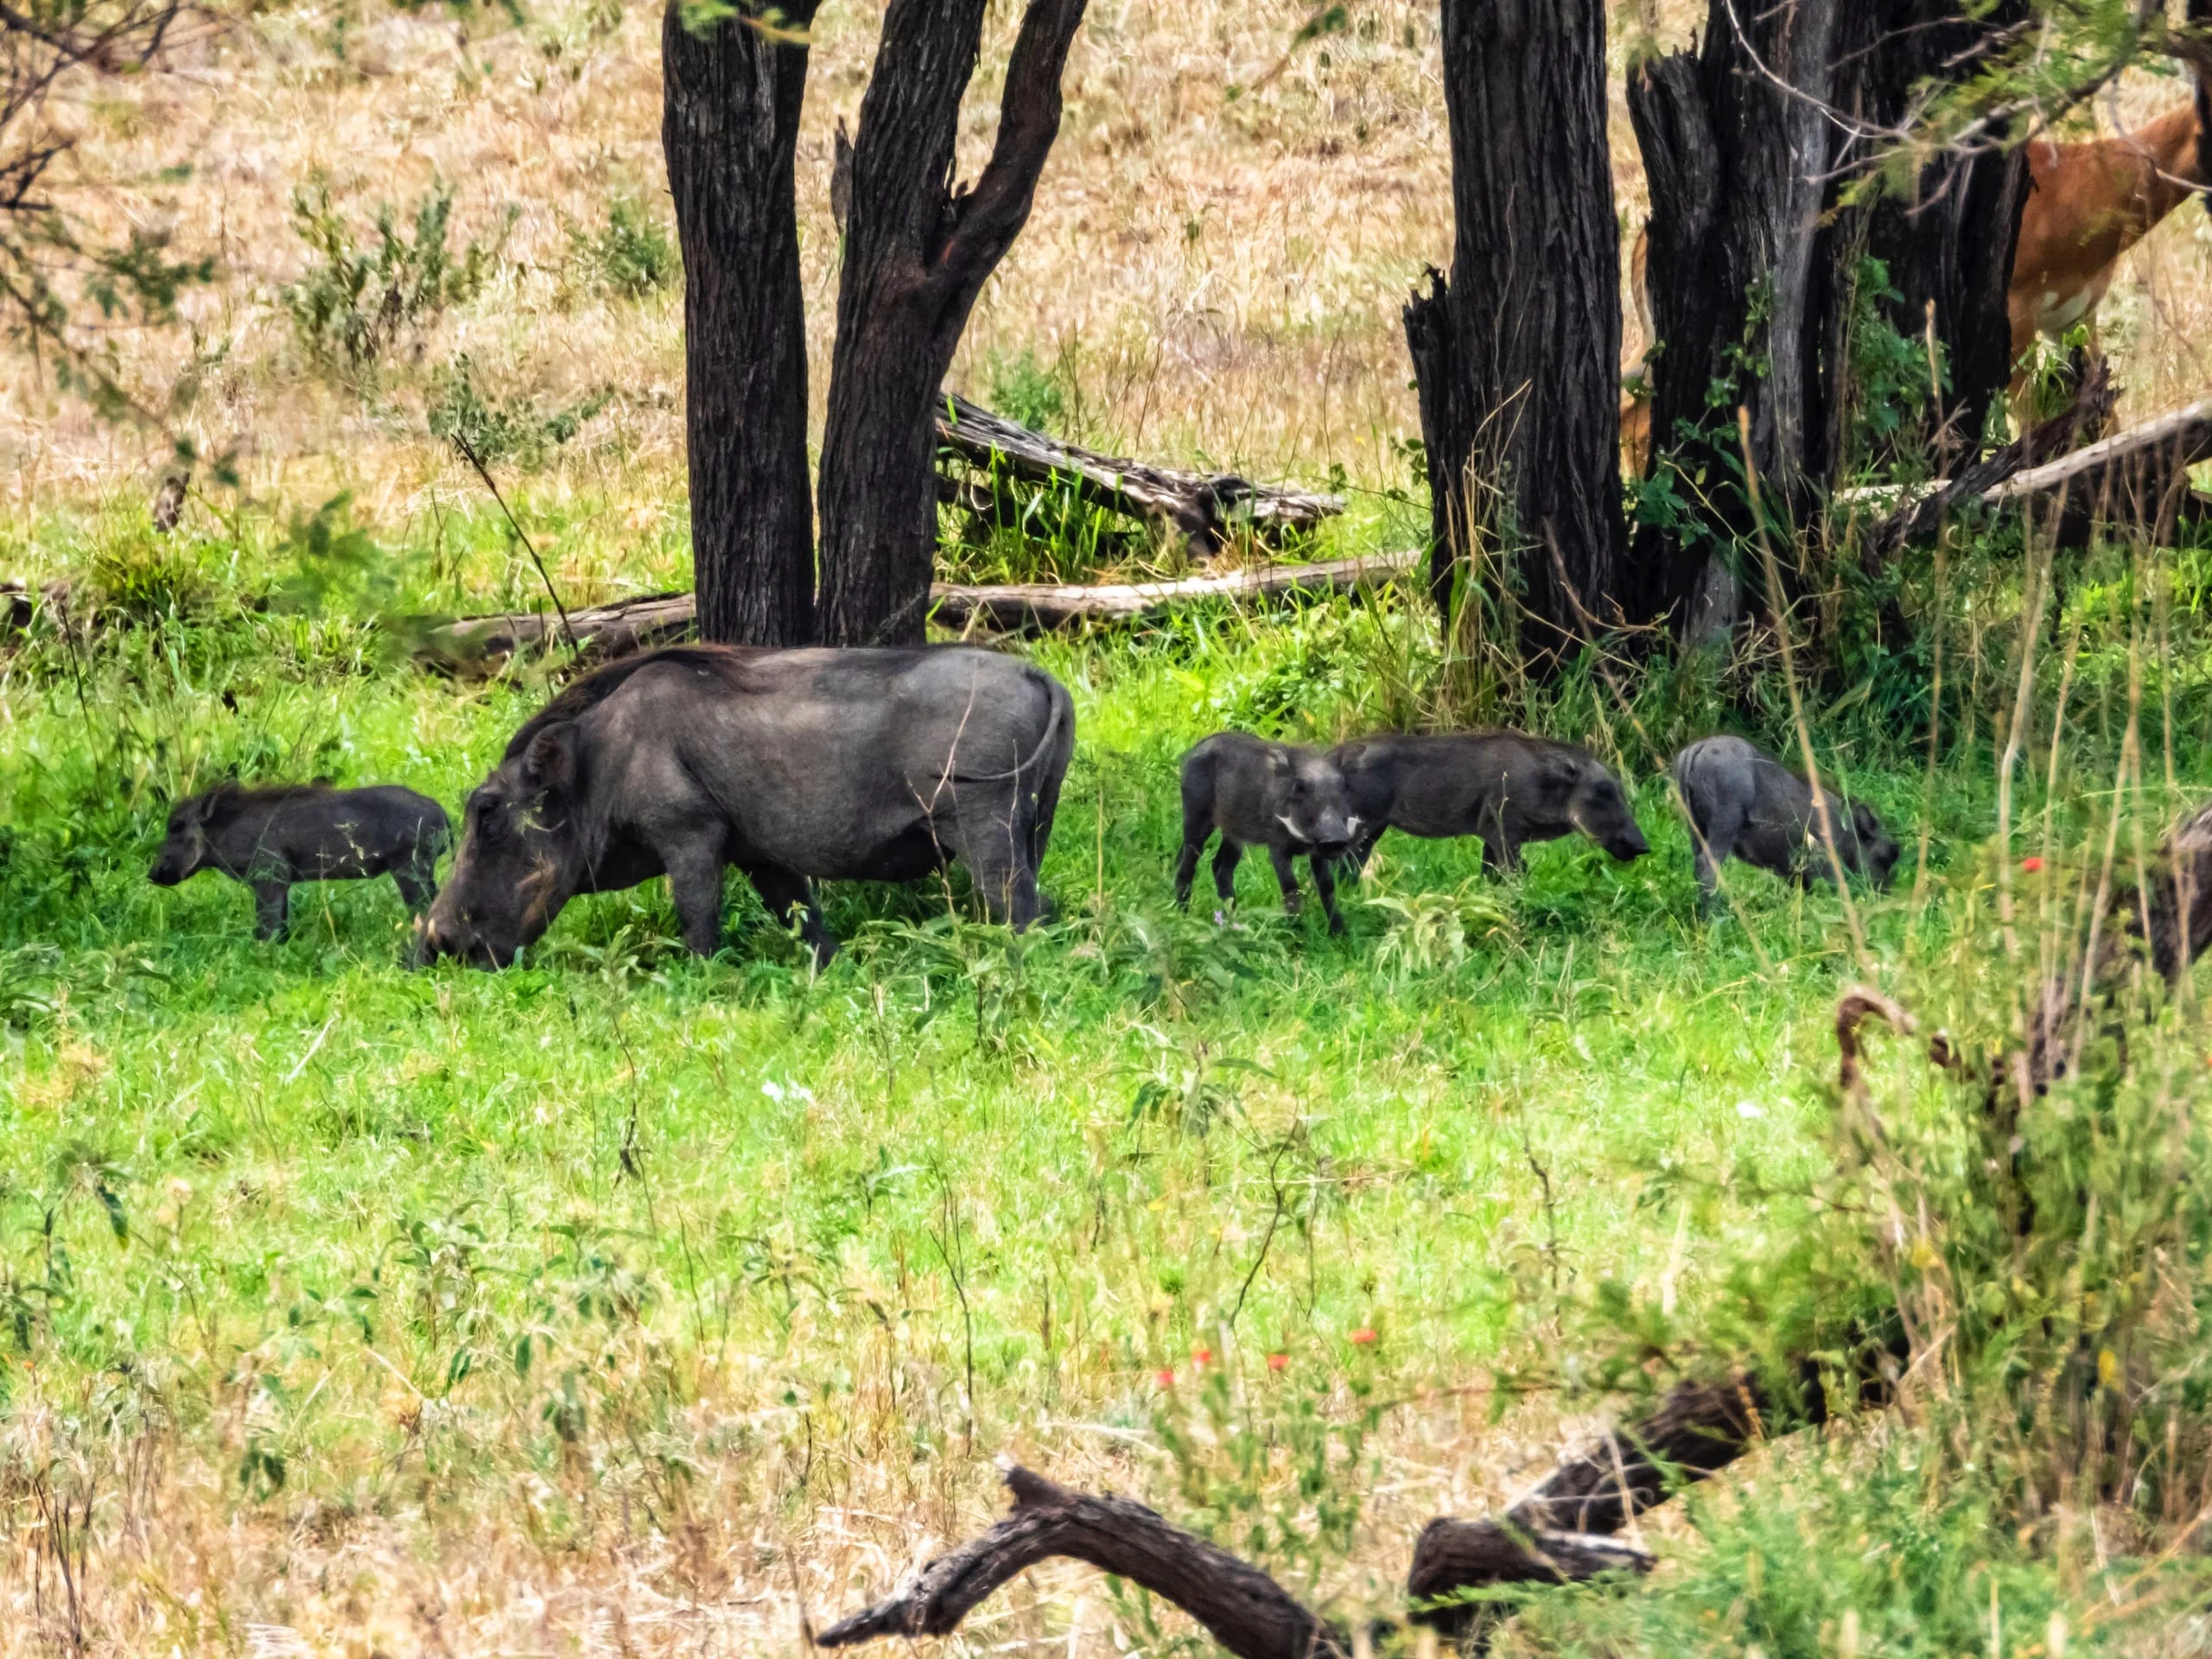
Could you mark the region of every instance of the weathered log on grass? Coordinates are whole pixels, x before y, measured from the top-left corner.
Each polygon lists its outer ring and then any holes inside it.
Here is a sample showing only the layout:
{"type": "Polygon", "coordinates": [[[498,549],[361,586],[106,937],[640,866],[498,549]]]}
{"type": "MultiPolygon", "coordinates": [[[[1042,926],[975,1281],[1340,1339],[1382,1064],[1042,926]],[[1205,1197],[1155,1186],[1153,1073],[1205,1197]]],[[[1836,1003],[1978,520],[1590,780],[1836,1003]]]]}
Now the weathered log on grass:
{"type": "MultiPolygon", "coordinates": [[[[1086,585],[934,585],[931,619],[947,627],[1008,632],[1057,628],[1080,623],[1135,620],[1207,599],[1253,600],[1355,589],[1386,584],[1417,567],[1418,554],[1400,553],[1298,565],[1270,566],[1166,582],[1086,585]]],[[[597,661],[690,638],[696,619],[693,595],[665,593],[569,613],[569,620],[582,652],[597,661]]],[[[451,668],[487,665],[521,649],[537,647],[563,638],[556,616],[519,611],[461,619],[427,629],[416,652],[419,658],[451,668]]]]}
{"type": "Polygon", "coordinates": [[[1345,1659],[1351,1646],[1344,1633],[1324,1624],[1262,1571],[1166,1522],[1155,1512],[1130,1500],[1073,1492],[1020,1466],[1006,1465],[1002,1472],[1015,1501],[1011,1513],[987,1532],[929,1563],[906,1590],[818,1634],[817,1645],[841,1648],[885,1637],[942,1636],[953,1631],[973,1608],[1021,1572],[1054,1556],[1077,1559],[1140,1586],[1185,1610],[1238,1659],[1345,1659]]]}
{"type": "Polygon", "coordinates": [[[933,619],[945,626],[1013,632],[1058,628],[1084,622],[1134,620],[1164,613],[1179,605],[1211,599],[1256,600],[1384,585],[1417,569],[1419,554],[1396,553],[1296,565],[1268,566],[1172,581],[1116,584],[966,586],[939,583],[933,591],[933,619]]]}
{"type": "Polygon", "coordinates": [[[1288,531],[1310,528],[1344,510],[1338,495],[1255,484],[1237,475],[1190,473],[1102,454],[1030,430],[955,395],[947,396],[935,419],[938,441],[975,467],[1039,485],[1070,485],[1087,504],[1175,531],[1199,556],[1215,552],[1242,526],[1272,542],[1288,531]]]}
{"type": "Polygon", "coordinates": [[[2048,501],[2065,493],[2069,524],[2079,517],[2083,532],[2090,523],[2127,523],[2153,532],[2169,529],[2177,504],[2188,491],[2188,468],[2212,457],[2212,399],[2207,397],[2044,463],[2018,472],[1985,496],[1991,503],[2048,501]]]}

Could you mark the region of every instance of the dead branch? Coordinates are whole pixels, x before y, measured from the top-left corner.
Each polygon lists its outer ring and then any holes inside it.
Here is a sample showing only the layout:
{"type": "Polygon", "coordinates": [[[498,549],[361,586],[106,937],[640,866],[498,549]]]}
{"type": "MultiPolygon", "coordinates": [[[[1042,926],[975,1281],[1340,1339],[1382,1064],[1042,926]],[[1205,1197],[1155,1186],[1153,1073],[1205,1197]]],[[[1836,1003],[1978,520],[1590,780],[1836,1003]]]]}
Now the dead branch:
{"type": "Polygon", "coordinates": [[[931,1561],[904,1591],[819,1634],[818,1645],[842,1648],[889,1636],[939,1636],[953,1631],[973,1608],[1019,1573],[1047,1559],[1065,1555],[1129,1580],[1183,1608],[1238,1659],[1347,1659],[1351,1643],[1343,1633],[1322,1623],[1263,1573],[1164,1520],[1151,1510],[1129,1500],[1072,1492],[1022,1467],[1001,1465],[1015,1503],[1007,1517],[974,1540],[931,1561]]]}
{"type": "Polygon", "coordinates": [[[2089,449],[2077,448],[2086,437],[2101,431],[2109,419],[2117,394],[2105,359],[2093,359],[2079,380],[2072,404],[2061,414],[2032,428],[2026,435],[1960,468],[1953,478],[1891,515],[1871,532],[1865,543],[1869,569],[1878,568],[1908,544],[1933,537],[1943,522],[1967,502],[1995,500],[2007,484],[2072,454],[2088,454],[2089,449]]]}
{"type": "Polygon", "coordinates": [[[994,470],[1032,483],[1071,485],[1090,505],[1173,529],[1201,555],[1217,550],[1236,525],[1248,524],[1262,537],[1310,526],[1344,511],[1344,500],[1336,495],[1255,484],[1237,475],[1190,473],[1101,454],[1030,430],[952,394],[937,415],[938,442],[979,469],[994,470]]]}
{"type": "MultiPolygon", "coordinates": [[[[1186,603],[1210,599],[1255,600],[1383,585],[1415,567],[1419,555],[1393,554],[1368,558],[1254,569],[1169,582],[1089,585],[932,586],[932,618],[942,626],[1004,632],[1058,628],[1078,623],[1135,620],[1186,603]]],[[[696,606],[691,594],[665,593],[569,613],[569,620],[580,649],[601,660],[677,641],[692,633],[696,606]]],[[[419,658],[452,668],[479,666],[548,642],[561,627],[557,620],[540,613],[511,612],[462,619],[428,629],[416,652],[419,658]]]]}

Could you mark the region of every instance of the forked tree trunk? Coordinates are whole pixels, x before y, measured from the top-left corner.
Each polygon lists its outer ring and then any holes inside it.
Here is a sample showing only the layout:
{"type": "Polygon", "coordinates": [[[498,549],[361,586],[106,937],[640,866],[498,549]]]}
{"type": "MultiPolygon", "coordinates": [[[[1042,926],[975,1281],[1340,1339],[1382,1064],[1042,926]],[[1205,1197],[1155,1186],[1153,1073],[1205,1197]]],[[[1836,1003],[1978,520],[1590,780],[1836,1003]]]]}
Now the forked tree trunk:
{"type": "Polygon", "coordinates": [[[1995,11],[1967,21],[1961,0],[1799,0],[1783,7],[1711,0],[1700,52],[1669,54],[1630,70],[1628,103],[1652,190],[1648,290],[1660,346],[1651,370],[1653,454],[1698,486],[1681,519],[1639,530],[1634,556],[1649,613],[1669,615],[1691,641],[1725,637],[1741,606],[1734,563],[1757,527],[1746,493],[1735,408],[1749,410],[1752,453],[1770,523],[1802,524],[1847,456],[1853,300],[1863,256],[1882,259],[1898,298],[1872,308],[1910,339],[1923,335],[1929,301],[1949,381],[1942,408],[1951,454],[1962,459],[1978,448],[1985,410],[2010,373],[2005,296],[2027,178],[2022,161],[1998,152],[1937,159],[1921,174],[1915,196],[1834,213],[1844,190],[1878,159],[1880,140],[1857,136],[1862,128],[1901,122],[1916,82],[1973,72],[1972,46],[2015,19],[2025,0],[2003,0],[1995,11]]]}
{"type": "Polygon", "coordinates": [[[1452,154],[1455,241],[1449,283],[1435,271],[1404,311],[1416,378],[1433,499],[1433,592],[1448,615],[1478,550],[1491,569],[1510,568],[1519,590],[1523,651],[1536,662],[1556,661],[1570,642],[1637,614],[1623,587],[1624,541],[1618,466],[1618,240],[1606,138],[1605,0],[1442,0],[1443,70],[1452,154]]]}
{"type": "Polygon", "coordinates": [[[1020,231],[1061,119],[1061,73],[1086,0],[1028,0],[1008,65],[994,154],[972,192],[951,189],[960,101],[976,63],[987,0],[891,0],[854,144],[849,212],[821,471],[821,628],[826,642],[847,646],[918,642],[923,636],[937,538],[934,413],[942,383],[978,292],[1020,231]]]}
{"type": "Polygon", "coordinates": [[[664,19],[664,146],[683,258],[686,363],[686,432],[700,631],[710,641],[768,645],[805,645],[814,637],[813,524],[807,454],[807,367],[793,179],[794,155],[808,64],[804,36],[818,0],[785,0],[771,20],[753,0],[695,33],[685,22],[683,0],[671,0],[664,19]]]}

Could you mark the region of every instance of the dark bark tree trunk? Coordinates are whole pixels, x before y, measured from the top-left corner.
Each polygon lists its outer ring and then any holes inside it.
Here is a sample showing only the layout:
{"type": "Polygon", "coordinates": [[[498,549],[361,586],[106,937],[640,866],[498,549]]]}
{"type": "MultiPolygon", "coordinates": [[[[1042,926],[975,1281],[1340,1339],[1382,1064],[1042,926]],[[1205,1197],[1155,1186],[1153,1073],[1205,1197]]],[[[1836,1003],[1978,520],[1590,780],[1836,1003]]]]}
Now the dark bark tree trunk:
{"type": "Polygon", "coordinates": [[[710,641],[781,646],[809,643],[814,636],[813,525],[807,454],[807,365],[793,180],[794,156],[807,67],[807,49],[791,36],[810,23],[818,0],[784,0],[775,30],[757,25],[752,0],[697,34],[686,26],[679,0],[671,0],[664,20],[664,145],[683,259],[686,358],[686,433],[700,632],[710,641]]]}
{"type": "MultiPolygon", "coordinates": [[[[2208,86],[2208,75],[2212,70],[2202,58],[2190,63],[2198,127],[2196,160],[2199,176],[2212,177],[2212,86],[2208,86]]],[[[2189,0],[2185,16],[2191,29],[2198,32],[2200,38],[2212,35],[2212,0],[2189,0]]],[[[2199,197],[2207,212],[2212,213],[2212,194],[2199,197]]]]}
{"type": "Polygon", "coordinates": [[[976,63],[987,0],[891,0],[853,149],[849,212],[821,471],[821,625],[825,641],[846,646],[917,642],[922,638],[937,541],[934,416],[943,380],[978,292],[1021,229],[1061,118],[1061,76],[1086,0],[1028,0],[1008,65],[994,154],[973,191],[953,191],[954,150],[961,99],[976,63]]]}
{"type": "Polygon", "coordinates": [[[1618,466],[1618,238],[1606,140],[1605,0],[1442,0],[1443,67],[1452,164],[1455,240],[1450,281],[1435,273],[1404,311],[1408,345],[1414,365],[1433,499],[1433,590],[1446,614],[1478,550],[1517,582],[1524,652],[1536,662],[1556,661],[1570,642],[1637,614],[1623,589],[1624,540],[1618,466]]]}
{"type": "Polygon", "coordinates": [[[1844,0],[1735,10],[1745,33],[1739,41],[1726,0],[1713,0],[1700,53],[1669,54],[1631,72],[1628,102],[1651,186],[1648,292],[1660,347],[1651,372],[1653,456],[1700,486],[1681,524],[1641,529],[1634,556],[1648,612],[1673,614],[1692,639],[1726,632],[1735,619],[1736,590],[1725,549],[1751,531],[1734,408],[1749,409],[1752,456],[1776,507],[1785,512],[1802,505],[1807,481],[1823,474],[1828,429],[1820,367],[1815,253],[1828,146],[1837,13],[1844,0]],[[1754,53],[1773,79],[1751,66],[1754,53]]]}
{"type": "MultiPolygon", "coordinates": [[[[2012,365],[2006,296],[2022,210],[2031,182],[2025,149],[2019,148],[1938,156],[1920,172],[1910,199],[1887,193],[1845,218],[1831,234],[1828,254],[1839,301],[1831,308],[1829,354],[1836,361],[1847,351],[1850,267],[1862,253],[1881,262],[1896,299],[1877,299],[1874,308],[1901,334],[1917,340],[1928,330],[1929,306],[1947,378],[1936,411],[1937,461],[1943,467],[1979,452],[1988,410],[2008,386],[2012,365]]],[[[1967,18],[1955,0],[1888,0],[1843,9],[1839,44],[1846,110],[1863,122],[1892,130],[1909,120],[1916,87],[1970,71],[1979,48],[2027,15],[2029,0],[2003,0],[1981,17],[1967,18]]],[[[1840,141],[1830,171],[1852,175],[1881,159],[1876,143],[1840,141]]],[[[1845,461],[1845,435],[1839,425],[1830,434],[1830,454],[1845,461]]],[[[1831,404],[1840,416],[1846,400],[1835,397],[1831,404]]]]}
{"type": "Polygon", "coordinates": [[[1847,458],[1851,321],[1861,257],[1881,258],[1899,297],[1872,307],[1908,338],[1923,336],[1929,302],[1950,382],[1941,410],[1955,454],[1978,449],[1986,409],[2010,375],[2005,296],[2027,179],[2023,159],[1999,153],[1940,158],[1923,171],[1913,201],[1880,200],[1835,214],[1845,190],[1879,158],[1879,142],[1858,128],[1902,121],[1916,82],[1972,68],[1958,54],[2012,21],[2025,0],[2008,0],[1993,14],[1967,20],[1960,0],[1796,0],[1791,6],[1753,7],[1712,0],[1700,52],[1661,57],[1631,70],[1628,100],[1652,193],[1648,288],[1659,349],[1653,364],[1653,451],[1689,485],[1679,521],[1640,528],[1634,558],[1647,613],[1669,614],[1690,641],[1725,637],[1741,606],[1732,557],[1756,528],[1745,492],[1736,407],[1749,410],[1752,453],[1770,523],[1801,523],[1847,458]]]}

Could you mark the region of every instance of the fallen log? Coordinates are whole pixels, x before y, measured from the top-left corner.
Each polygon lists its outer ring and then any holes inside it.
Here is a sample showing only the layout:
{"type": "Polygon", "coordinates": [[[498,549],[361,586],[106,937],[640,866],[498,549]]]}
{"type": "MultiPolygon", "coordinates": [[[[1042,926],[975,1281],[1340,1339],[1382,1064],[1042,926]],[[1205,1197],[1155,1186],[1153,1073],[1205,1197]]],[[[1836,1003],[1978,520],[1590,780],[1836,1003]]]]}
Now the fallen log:
{"type": "Polygon", "coordinates": [[[1343,498],[1326,493],[1254,483],[1238,475],[1190,473],[1099,454],[1023,428],[955,394],[948,394],[936,422],[938,443],[977,469],[1038,485],[1066,484],[1090,505],[1173,530],[1201,556],[1219,550],[1236,528],[1247,527],[1263,539],[1276,539],[1286,531],[1310,527],[1344,511],[1343,498]]]}
{"type": "Polygon", "coordinates": [[[1014,1576],[1045,1560],[1062,1556],[1082,1560],[1140,1586],[1186,1611],[1237,1659],[1348,1659],[1351,1645],[1344,1632],[1324,1624],[1262,1571],[1168,1522],[1149,1509],[1129,1500],[1073,1492],[1016,1465],[1001,1465],[1015,1503],[1010,1514],[987,1532],[930,1562],[906,1589],[819,1633],[815,1642],[823,1647],[851,1646],[883,1637],[942,1636],[955,1630],[969,1611],[1014,1576]]]}
{"type": "Polygon", "coordinates": [[[2187,468],[2212,457],[2212,399],[2207,397],[2043,464],[2020,471],[1986,493],[1984,499],[1994,502],[2048,498],[2064,489],[2102,522],[2120,515],[2149,527],[2162,521],[2172,491],[2185,486],[2187,468]]]}
{"type": "Polygon", "coordinates": [[[1866,541],[1868,568],[1874,569],[1908,544],[1933,537],[1945,519],[1969,501],[1983,500],[2024,470],[2039,467],[2073,451],[2084,435],[2103,430],[2117,396],[2106,359],[2091,359],[2077,384],[2069,408],[1990,454],[1961,467],[1955,474],[1905,505],[1875,528],[1866,541]]]}
{"type": "MultiPolygon", "coordinates": [[[[905,1589],[821,1632],[815,1640],[823,1647],[851,1646],[884,1637],[946,1636],[990,1593],[1029,1567],[1054,1556],[1078,1560],[1130,1581],[1182,1608],[1237,1659],[1345,1659],[1357,1647],[1346,1630],[1318,1618],[1264,1573],[1130,1500],[1076,1493],[1018,1465],[1001,1462],[1002,1473],[1015,1499],[1011,1513],[988,1531],[928,1563],[905,1589]]],[[[1648,1571],[1654,1562],[1645,1553],[1607,1539],[1489,1523],[1464,1529],[1452,1538],[1450,1592],[1510,1584],[1582,1581],[1609,1571],[1648,1571]]],[[[1445,1524],[1440,1521],[1423,1534],[1423,1546],[1445,1524]]]]}
{"type": "Polygon", "coordinates": [[[1993,507],[2056,502],[2063,504],[2056,534],[2061,545],[2080,546],[2097,524],[2125,524],[2160,537],[2170,532],[2177,513],[2192,505],[2188,469],[2212,457],[2212,398],[2204,399],[2078,448],[2072,448],[2075,434],[2098,429],[2108,416],[2114,391],[2099,359],[2069,411],[1964,468],[1955,477],[1894,513],[1874,529],[1866,543],[1869,565],[1877,565],[1906,544],[1932,537],[1945,518],[1972,501],[1993,507]]]}
{"type": "Polygon", "coordinates": [[[972,624],[995,632],[1011,632],[1056,628],[1087,621],[1131,620],[1161,613],[1180,604],[1212,598],[1253,599],[1383,585],[1417,568],[1421,556],[1408,552],[1287,566],[1268,566],[1165,582],[1090,585],[937,586],[933,590],[933,617],[943,625],[963,629],[972,624]]]}
{"type": "MultiPolygon", "coordinates": [[[[1209,599],[1252,600],[1384,585],[1416,567],[1418,554],[1395,553],[1298,565],[1268,566],[1167,582],[1088,585],[934,585],[931,616],[942,626],[1008,632],[1057,628],[1083,622],[1135,620],[1186,603],[1209,599]]],[[[569,613],[569,622],[582,651],[594,659],[608,658],[689,638],[696,620],[694,597],[687,593],[664,593],[569,613]]],[[[559,620],[545,613],[518,611],[473,617],[429,626],[420,633],[416,655],[448,666],[476,665],[562,638],[559,620]]]]}
{"type": "MultiPolygon", "coordinates": [[[[1777,1435],[1826,1421],[1829,1407],[1810,1363],[1796,1363],[1807,1385],[1799,1402],[1778,1397],[1748,1370],[1713,1381],[1684,1381],[1647,1417],[1612,1430],[1586,1454],[1567,1460],[1501,1516],[1473,1522],[1440,1516],[1422,1529],[1408,1576],[1412,1618],[1459,1637],[1510,1610],[1511,1600],[1476,1593],[1510,1586],[1586,1581],[1610,1573],[1647,1573],[1656,1564],[1647,1552],[1610,1536],[1687,1484],[1707,1478],[1777,1435]]],[[[1346,1630],[1315,1618],[1263,1572],[1178,1529],[1133,1501],[1078,1495],[1002,1459],[1001,1466],[1016,1500],[1012,1513],[988,1531],[927,1564],[906,1589],[822,1632],[819,1645],[847,1646],[887,1636],[947,1635],[992,1592],[1028,1567],[1056,1555],[1080,1560],[1135,1582],[1183,1608],[1241,1659],[1340,1659],[1354,1644],[1346,1630]]],[[[1908,1032],[1912,1024],[1895,1001],[1857,986],[1841,998],[1836,1016],[1842,1087],[1858,1087],[1859,1026],[1874,1014],[1908,1032]]],[[[1861,1342],[1849,1368],[1863,1404],[1885,1403],[1892,1391],[1885,1358],[1904,1358],[1894,1339],[1861,1342]]]]}

